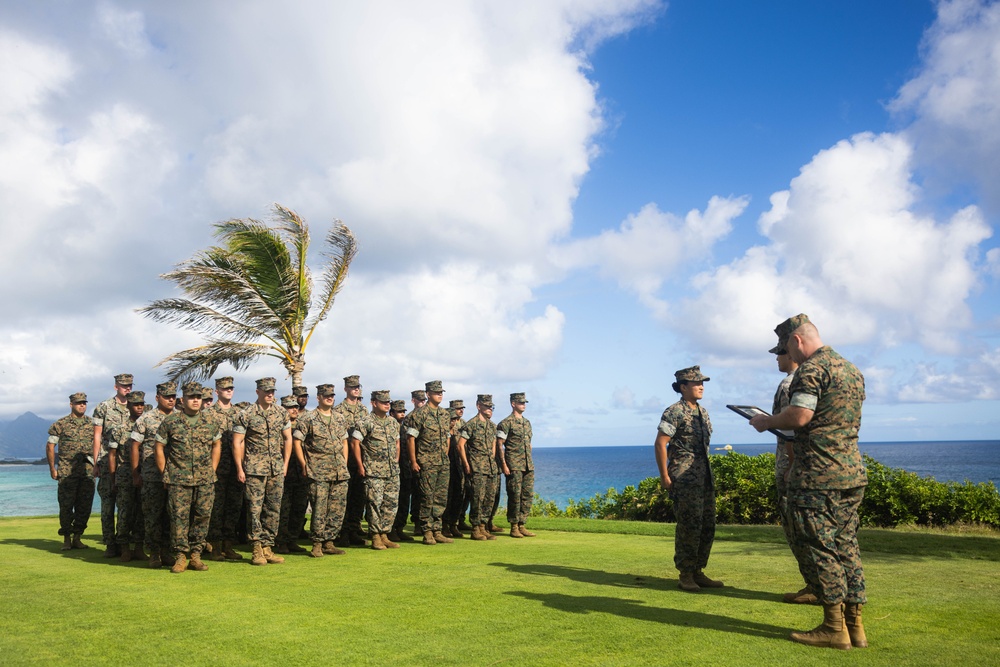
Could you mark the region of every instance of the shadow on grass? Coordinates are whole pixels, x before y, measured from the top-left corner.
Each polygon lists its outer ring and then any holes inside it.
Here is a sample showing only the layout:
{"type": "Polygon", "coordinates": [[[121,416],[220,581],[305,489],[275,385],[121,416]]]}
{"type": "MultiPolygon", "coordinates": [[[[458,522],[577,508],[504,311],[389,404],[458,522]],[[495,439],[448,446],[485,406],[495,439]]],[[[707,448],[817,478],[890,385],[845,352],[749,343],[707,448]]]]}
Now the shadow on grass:
{"type": "Polygon", "coordinates": [[[116,566],[126,566],[145,565],[146,561],[137,559],[126,563],[120,561],[117,557],[108,559],[103,558],[103,544],[89,544],[87,549],[74,549],[63,551],[61,548],[63,544],[62,537],[56,539],[43,539],[39,538],[29,539],[8,538],[0,540],[0,545],[18,546],[36,550],[65,558],[86,562],[116,566]]]}
{"type": "MultiPolygon", "coordinates": [[[[609,572],[601,570],[546,564],[528,564],[490,563],[489,566],[502,567],[513,573],[563,578],[582,583],[610,586],[620,588],[678,591],[678,581],[674,578],[667,579],[653,576],[642,576],[609,572]]],[[[702,589],[704,594],[742,599],[778,602],[778,595],[774,593],[728,587],[713,589],[702,589]]]]}
{"type": "Polygon", "coordinates": [[[787,641],[789,632],[787,628],[719,615],[695,611],[649,606],[641,601],[597,596],[576,596],[554,593],[535,593],[524,591],[507,591],[505,594],[539,602],[545,606],[559,611],[576,614],[603,613],[639,620],[678,626],[708,629],[787,641]]]}

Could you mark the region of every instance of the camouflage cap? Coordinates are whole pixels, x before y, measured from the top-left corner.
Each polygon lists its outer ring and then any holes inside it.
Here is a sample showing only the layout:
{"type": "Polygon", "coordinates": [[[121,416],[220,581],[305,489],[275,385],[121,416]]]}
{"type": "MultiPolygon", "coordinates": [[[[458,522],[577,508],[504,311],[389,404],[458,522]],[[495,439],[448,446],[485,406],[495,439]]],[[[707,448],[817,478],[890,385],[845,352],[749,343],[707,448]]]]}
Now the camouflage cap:
{"type": "Polygon", "coordinates": [[[247,401],[241,401],[236,403],[234,407],[240,410],[244,410],[252,406],[253,404],[247,401]]]}
{"type": "Polygon", "coordinates": [[[774,329],[775,333],[778,337],[778,347],[787,348],[787,342],[790,335],[801,326],[810,322],[808,316],[801,313],[797,315],[789,318],[781,323],[774,329]]]}
{"type": "Polygon", "coordinates": [[[132,385],[134,382],[134,378],[132,374],[122,373],[114,376],[115,383],[121,385],[132,385]]]}
{"type": "Polygon", "coordinates": [[[425,383],[425,389],[427,392],[444,393],[442,381],[438,380],[434,380],[425,383]]]}
{"type": "Polygon", "coordinates": [[[427,400],[427,395],[425,390],[412,390],[411,393],[411,398],[416,400],[425,401],[427,400]]]}
{"type": "Polygon", "coordinates": [[[287,395],[280,398],[280,403],[281,407],[286,408],[299,408],[298,403],[296,397],[293,395],[287,395]]]}
{"type": "Polygon", "coordinates": [[[256,380],[256,389],[264,391],[274,391],[276,387],[276,379],[272,377],[267,377],[256,380]]]}
{"type": "Polygon", "coordinates": [[[379,390],[371,392],[371,400],[379,402],[391,402],[390,391],[388,390],[379,390]]]}
{"type": "Polygon", "coordinates": [[[168,381],[156,385],[156,394],[163,397],[169,397],[176,396],[177,390],[177,383],[172,381],[168,381]]]}
{"type": "Polygon", "coordinates": [[[336,392],[335,391],[335,386],[332,384],[321,384],[316,386],[317,396],[334,396],[336,392]]]}
{"type": "Polygon", "coordinates": [[[456,409],[463,409],[465,408],[463,399],[457,399],[449,401],[449,407],[456,409]]]}
{"type": "Polygon", "coordinates": [[[77,392],[70,395],[69,398],[71,404],[82,403],[87,403],[88,401],[86,393],[82,392],[77,392]]]}
{"type": "Polygon", "coordinates": [[[145,393],[142,391],[132,391],[127,395],[126,400],[128,404],[145,404],[145,393]]]}
{"type": "Polygon", "coordinates": [[[234,378],[230,376],[220,377],[215,380],[215,384],[216,390],[226,389],[230,389],[234,388],[234,378]]]}
{"type": "Polygon", "coordinates": [[[703,375],[700,370],[700,366],[696,365],[691,367],[679,370],[674,373],[675,377],[678,382],[701,382],[708,381],[711,379],[703,375]]]}
{"type": "Polygon", "coordinates": [[[344,388],[356,388],[361,387],[360,379],[358,375],[353,375],[344,377],[344,388]]]}
{"type": "Polygon", "coordinates": [[[447,410],[450,416],[450,419],[454,421],[460,419],[459,415],[457,413],[456,409],[452,408],[447,408],[447,410]]]}
{"type": "Polygon", "coordinates": [[[202,397],[203,387],[199,382],[189,381],[183,385],[183,394],[185,397],[192,396],[202,397]]]}
{"type": "Polygon", "coordinates": [[[477,403],[482,406],[491,408],[494,406],[493,399],[491,394],[479,394],[477,397],[477,403]]]}
{"type": "Polygon", "coordinates": [[[297,397],[305,395],[306,397],[309,394],[307,386],[292,386],[292,395],[297,397]]]}
{"type": "Polygon", "coordinates": [[[516,392],[510,394],[510,403],[528,403],[525,397],[525,392],[516,392]]]}
{"type": "Polygon", "coordinates": [[[202,396],[203,400],[212,400],[214,397],[214,391],[209,387],[202,387],[202,396]]]}
{"type": "Polygon", "coordinates": [[[772,354],[779,355],[787,354],[787,349],[783,345],[779,343],[779,344],[771,348],[768,352],[772,354]]]}
{"type": "Polygon", "coordinates": [[[391,403],[391,411],[401,411],[406,412],[406,404],[404,400],[393,400],[391,403]]]}

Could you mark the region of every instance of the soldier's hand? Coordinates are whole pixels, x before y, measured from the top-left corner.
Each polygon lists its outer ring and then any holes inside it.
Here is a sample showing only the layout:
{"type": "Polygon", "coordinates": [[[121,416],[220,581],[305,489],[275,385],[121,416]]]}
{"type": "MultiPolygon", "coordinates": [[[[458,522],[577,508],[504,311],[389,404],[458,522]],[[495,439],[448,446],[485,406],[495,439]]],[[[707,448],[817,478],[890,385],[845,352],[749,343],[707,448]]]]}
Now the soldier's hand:
{"type": "Polygon", "coordinates": [[[92,469],[93,477],[98,478],[100,477],[100,471],[98,465],[95,464],[92,469]]]}
{"type": "Polygon", "coordinates": [[[137,471],[133,471],[132,478],[133,486],[137,488],[141,488],[142,482],[141,477],[137,471]]]}
{"type": "Polygon", "coordinates": [[[246,479],[246,476],[244,471],[240,469],[237,473],[237,478],[240,483],[245,483],[246,479]]]}
{"type": "Polygon", "coordinates": [[[464,465],[465,474],[467,475],[471,475],[471,467],[468,465],[464,465]]]}
{"type": "Polygon", "coordinates": [[[666,474],[661,476],[661,487],[668,490],[672,488],[672,481],[669,475],[670,474],[666,474]]]}
{"type": "Polygon", "coordinates": [[[419,464],[417,462],[413,462],[411,466],[412,471],[418,473],[421,471],[419,464]]]}
{"type": "Polygon", "coordinates": [[[362,477],[367,477],[366,472],[364,467],[363,464],[359,464],[359,475],[362,477]]]}
{"type": "Polygon", "coordinates": [[[509,476],[510,474],[510,470],[508,466],[504,464],[503,468],[503,472],[505,476],[509,476]]]}
{"type": "Polygon", "coordinates": [[[757,415],[750,419],[750,425],[755,428],[758,432],[762,432],[768,429],[767,424],[768,416],[764,415],[757,415]]]}
{"type": "Polygon", "coordinates": [[[56,469],[54,468],[50,468],[50,475],[53,480],[58,480],[58,473],[56,469]]]}

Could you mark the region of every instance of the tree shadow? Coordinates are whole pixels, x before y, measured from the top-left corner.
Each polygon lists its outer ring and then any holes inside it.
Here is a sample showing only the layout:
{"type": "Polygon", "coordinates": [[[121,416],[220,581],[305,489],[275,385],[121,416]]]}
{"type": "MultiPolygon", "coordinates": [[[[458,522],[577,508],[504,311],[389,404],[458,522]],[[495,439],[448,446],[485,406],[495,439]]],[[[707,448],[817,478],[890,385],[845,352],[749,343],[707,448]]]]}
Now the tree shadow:
{"type": "MultiPolygon", "coordinates": [[[[502,567],[513,573],[562,578],[582,583],[610,586],[618,588],[670,591],[678,591],[677,579],[609,572],[595,569],[536,563],[517,564],[507,563],[490,563],[491,566],[502,567]]],[[[775,602],[780,601],[780,595],[772,592],[758,591],[727,586],[722,588],[706,588],[701,591],[706,594],[732,598],[775,602]]]]}
{"type": "Polygon", "coordinates": [[[563,612],[577,614],[604,613],[638,620],[678,626],[700,628],[774,639],[787,640],[789,632],[787,628],[709,613],[660,607],[650,606],[641,601],[599,596],[576,596],[554,593],[534,593],[526,591],[508,591],[504,593],[539,602],[545,606],[563,612]]]}

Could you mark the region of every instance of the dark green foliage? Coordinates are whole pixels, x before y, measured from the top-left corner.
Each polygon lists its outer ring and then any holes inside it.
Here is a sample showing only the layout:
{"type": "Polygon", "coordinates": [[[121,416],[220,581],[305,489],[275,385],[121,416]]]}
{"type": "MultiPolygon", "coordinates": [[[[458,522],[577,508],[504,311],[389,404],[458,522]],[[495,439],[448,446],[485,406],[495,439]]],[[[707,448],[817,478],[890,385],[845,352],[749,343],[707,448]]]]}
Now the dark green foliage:
{"type": "MultiPolygon", "coordinates": [[[[869,483],[860,511],[862,525],[873,527],[894,527],[902,525],[943,526],[958,524],[978,524],[1000,528],[1000,493],[992,483],[944,483],[900,469],[890,468],[865,455],[869,483]]],[[[724,455],[711,455],[710,461],[716,483],[718,523],[732,525],[777,524],[777,492],[774,481],[774,455],[769,453],[753,456],[730,452],[724,455]]],[[[569,500],[565,510],[560,510],[555,503],[536,497],[532,515],[539,516],[666,522],[674,521],[673,507],[668,495],[660,486],[658,477],[650,477],[640,482],[638,488],[629,484],[621,493],[612,488],[587,500],[569,500]]]]}

